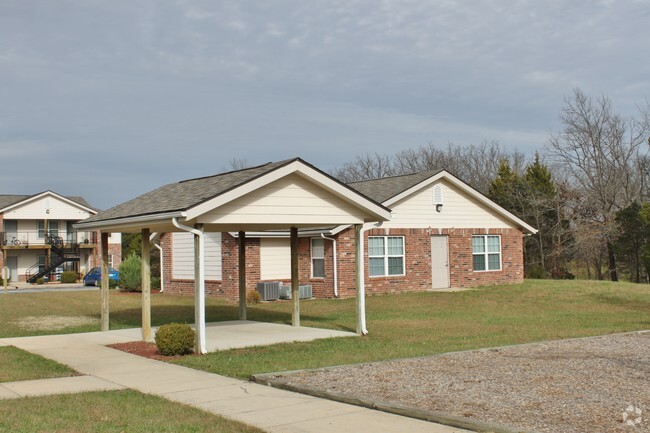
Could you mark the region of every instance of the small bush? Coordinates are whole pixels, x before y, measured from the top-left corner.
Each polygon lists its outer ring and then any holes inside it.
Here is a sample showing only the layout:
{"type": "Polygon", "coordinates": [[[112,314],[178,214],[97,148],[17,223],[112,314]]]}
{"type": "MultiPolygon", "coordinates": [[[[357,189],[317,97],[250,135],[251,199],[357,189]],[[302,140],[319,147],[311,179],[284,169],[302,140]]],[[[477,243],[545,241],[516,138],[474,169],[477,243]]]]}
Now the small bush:
{"type": "Polygon", "coordinates": [[[249,304],[256,304],[260,303],[261,299],[259,292],[255,291],[256,290],[252,290],[247,292],[246,297],[246,303],[249,304]]]}
{"type": "Polygon", "coordinates": [[[114,280],[109,278],[109,289],[115,289],[117,287],[118,283],[118,282],[114,280]]]}
{"type": "Polygon", "coordinates": [[[193,352],[195,336],[194,330],[188,324],[173,323],[161,325],[155,336],[155,341],[159,352],[163,355],[169,356],[189,354],[193,352]]]}
{"type": "Polygon", "coordinates": [[[36,284],[41,285],[43,285],[45,283],[45,279],[42,277],[41,277],[36,280],[36,284]]]}
{"type": "Polygon", "coordinates": [[[72,271],[64,271],[61,275],[60,279],[61,283],[65,283],[67,284],[72,283],[76,283],[78,279],[78,276],[76,272],[72,271]]]}
{"type": "Polygon", "coordinates": [[[161,279],[158,277],[152,277],[151,280],[151,289],[160,289],[161,285],[161,279]]]}
{"type": "Polygon", "coordinates": [[[119,268],[119,285],[121,289],[132,292],[141,291],[142,284],[141,267],[141,259],[133,253],[123,261],[119,268]]]}

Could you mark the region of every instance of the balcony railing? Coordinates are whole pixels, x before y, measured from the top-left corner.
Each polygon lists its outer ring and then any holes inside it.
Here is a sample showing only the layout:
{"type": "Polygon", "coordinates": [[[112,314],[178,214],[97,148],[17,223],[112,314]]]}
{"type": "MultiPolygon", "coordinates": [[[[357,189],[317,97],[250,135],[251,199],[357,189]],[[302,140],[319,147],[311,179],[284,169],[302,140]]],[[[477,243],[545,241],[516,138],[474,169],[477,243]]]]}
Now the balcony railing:
{"type": "MultiPolygon", "coordinates": [[[[44,246],[48,244],[47,239],[48,232],[34,230],[31,231],[0,232],[0,245],[7,247],[30,246],[37,246],[42,245],[44,246]]],[[[78,245],[96,245],[98,241],[97,232],[88,231],[84,232],[76,231],[67,232],[63,230],[57,231],[50,231],[49,234],[61,237],[65,246],[78,245]]]]}

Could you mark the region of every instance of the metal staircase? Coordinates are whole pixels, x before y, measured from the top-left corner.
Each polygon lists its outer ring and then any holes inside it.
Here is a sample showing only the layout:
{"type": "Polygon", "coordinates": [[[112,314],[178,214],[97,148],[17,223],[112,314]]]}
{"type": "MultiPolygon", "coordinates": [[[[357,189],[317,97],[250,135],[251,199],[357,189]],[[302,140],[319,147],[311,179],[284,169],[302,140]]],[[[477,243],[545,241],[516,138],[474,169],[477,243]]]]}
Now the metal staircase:
{"type": "Polygon", "coordinates": [[[67,249],[62,238],[48,233],[45,239],[46,243],[50,245],[50,252],[45,264],[38,262],[27,269],[26,274],[27,283],[35,283],[38,279],[50,274],[58,267],[67,262],[80,261],[78,246],[77,244],[68,245],[67,249]]]}

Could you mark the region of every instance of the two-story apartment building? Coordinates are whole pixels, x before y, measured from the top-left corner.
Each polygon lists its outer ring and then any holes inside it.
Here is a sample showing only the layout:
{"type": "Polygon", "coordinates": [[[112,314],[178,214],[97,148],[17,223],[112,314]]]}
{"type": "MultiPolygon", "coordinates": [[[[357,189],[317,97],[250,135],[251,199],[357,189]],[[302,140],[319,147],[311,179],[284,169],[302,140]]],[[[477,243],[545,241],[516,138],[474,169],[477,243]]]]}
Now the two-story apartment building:
{"type": "MultiPolygon", "coordinates": [[[[51,191],[46,191],[35,195],[0,195],[0,245],[2,252],[0,259],[0,266],[9,268],[11,275],[10,281],[34,282],[37,278],[42,277],[54,280],[63,270],[72,270],[81,275],[93,267],[100,266],[99,235],[95,231],[76,231],[73,227],[74,223],[94,215],[98,212],[81,197],[66,197],[51,191]]],[[[109,264],[117,268],[121,260],[121,234],[115,233],[109,237],[109,264]]]]}

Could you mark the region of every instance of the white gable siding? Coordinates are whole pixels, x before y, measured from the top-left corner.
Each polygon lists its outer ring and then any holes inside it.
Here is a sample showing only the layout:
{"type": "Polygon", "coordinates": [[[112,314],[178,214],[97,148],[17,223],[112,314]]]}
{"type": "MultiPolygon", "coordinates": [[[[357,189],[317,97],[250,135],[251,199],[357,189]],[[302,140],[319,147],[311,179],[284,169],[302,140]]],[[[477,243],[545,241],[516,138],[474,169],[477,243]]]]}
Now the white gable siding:
{"type": "MultiPolygon", "coordinates": [[[[194,280],[194,238],[193,234],[185,232],[174,232],[172,235],[172,278],[194,280]]],[[[222,280],[221,242],[221,233],[205,233],[205,276],[206,280],[222,280]]]]}
{"type": "Polygon", "coordinates": [[[333,194],[328,194],[319,187],[296,174],[278,180],[251,192],[199,217],[198,223],[218,224],[259,223],[261,216],[266,224],[300,225],[313,224],[348,224],[352,222],[363,222],[363,214],[354,206],[333,194]]]}
{"type": "Polygon", "coordinates": [[[291,278],[291,265],[290,240],[286,238],[262,238],[260,246],[260,276],[262,280],[283,280],[291,278]]]}
{"type": "Polygon", "coordinates": [[[393,228],[515,228],[516,226],[489,208],[451,184],[443,180],[439,180],[407,197],[397,203],[390,206],[392,210],[392,219],[384,223],[382,227],[393,228]],[[442,196],[445,200],[440,213],[435,209],[433,188],[439,184],[442,188],[442,196]]]}
{"type": "Polygon", "coordinates": [[[46,219],[51,220],[72,220],[77,221],[90,217],[90,213],[71,203],[60,199],[58,197],[46,195],[38,199],[12,209],[4,214],[5,219],[27,220],[31,219],[33,220],[38,219],[42,220],[46,219]]]}

